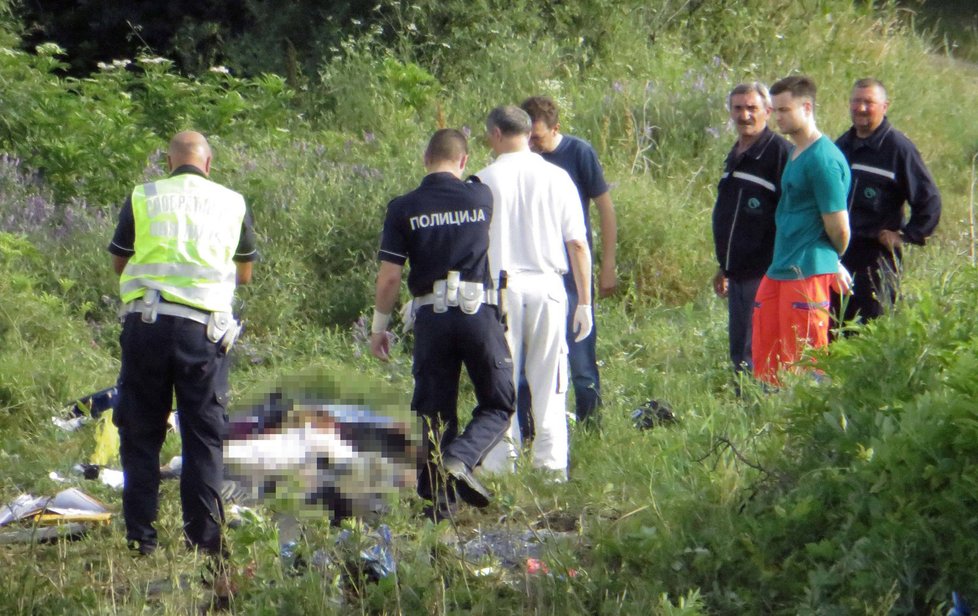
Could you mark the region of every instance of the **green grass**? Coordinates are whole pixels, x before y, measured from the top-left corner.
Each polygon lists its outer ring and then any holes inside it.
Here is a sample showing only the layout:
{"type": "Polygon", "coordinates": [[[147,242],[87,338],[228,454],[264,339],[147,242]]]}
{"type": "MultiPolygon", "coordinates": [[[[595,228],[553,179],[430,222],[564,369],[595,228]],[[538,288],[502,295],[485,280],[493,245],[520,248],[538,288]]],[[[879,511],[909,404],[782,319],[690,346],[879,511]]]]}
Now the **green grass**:
{"type": "MultiPolygon", "coordinates": [[[[951,591],[978,594],[973,555],[976,545],[975,407],[978,336],[972,315],[978,280],[967,259],[971,161],[978,147],[975,70],[945,58],[935,41],[914,34],[898,10],[830,0],[805,3],[635,2],[522,3],[518,13],[493,0],[465,4],[448,0],[387,13],[390,22],[416,26],[356,37],[322,62],[321,79],[294,93],[274,77],[245,81],[211,74],[194,81],[155,65],[146,73],[101,72],[82,84],[54,77],[50,57],[3,56],[5,117],[0,142],[12,157],[0,162],[0,222],[18,235],[0,233],[0,503],[24,492],[47,495],[63,486],[46,478],[50,470],[66,476],[95,449],[93,425],[67,435],[49,422],[66,401],[113,383],[118,367],[115,285],[104,249],[127,186],[160,172],[158,151],[174,126],[204,126],[215,147],[215,178],[243,192],[255,211],[263,256],[253,286],[240,290],[241,311],[249,323],[233,369],[234,400],[239,406],[278,378],[318,368],[348,384],[403,399],[411,393],[410,340],[398,346],[391,366],[372,361],[353,324],[371,305],[377,238],[386,201],[417,183],[424,140],[440,123],[468,127],[478,137],[487,109],[540,91],[554,94],[565,108],[563,125],[599,148],[618,213],[620,294],[597,304],[604,405],[601,432],[572,431],[571,482],[553,486],[529,468],[490,483],[498,498],[488,509],[436,527],[416,519],[421,505],[407,492],[383,519],[393,530],[397,575],[368,582],[357,555],[370,530],[353,524],[346,542],[319,516],[306,519],[299,553],[329,555],[332,565],[293,570],[279,557],[278,502],[258,509],[262,518],[228,531],[240,589],[230,608],[234,613],[943,614],[951,591]],[[819,83],[818,124],[830,136],[846,130],[848,88],[857,77],[880,76],[891,90],[891,120],[917,143],[941,187],[946,208],[939,232],[926,249],[908,250],[904,300],[895,313],[817,359],[832,382],[794,381],[774,396],[747,382],[739,398],[727,365],[725,306],[711,292],[710,213],[722,159],[734,139],[722,107],[725,93],[742,79],[773,80],[792,71],[810,72],[819,83]],[[566,533],[543,553],[551,576],[461,559],[457,546],[481,529],[566,533]],[[631,409],[652,398],[670,402],[679,424],[640,432],[628,420],[631,409]],[[93,144],[110,132],[114,159],[91,159],[93,144]]],[[[164,549],[149,559],[133,560],[125,550],[121,517],[74,542],[0,547],[0,611],[7,613],[188,613],[209,602],[200,560],[183,550],[176,485],[166,484],[159,525],[164,549]]],[[[120,494],[99,484],[71,479],[119,512],[120,494]]],[[[470,171],[488,162],[488,150],[474,137],[470,171]]],[[[466,383],[461,408],[475,402],[466,383]]],[[[179,451],[172,436],[163,458],[179,451]]]]}

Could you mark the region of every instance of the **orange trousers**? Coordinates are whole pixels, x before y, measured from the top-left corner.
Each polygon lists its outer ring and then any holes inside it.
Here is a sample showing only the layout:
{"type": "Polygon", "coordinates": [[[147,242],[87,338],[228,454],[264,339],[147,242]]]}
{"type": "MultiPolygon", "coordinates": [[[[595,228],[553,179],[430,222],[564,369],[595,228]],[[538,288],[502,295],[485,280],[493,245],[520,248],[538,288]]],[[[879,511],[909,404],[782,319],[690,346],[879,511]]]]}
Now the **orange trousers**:
{"type": "Polygon", "coordinates": [[[797,362],[806,347],[817,348],[827,346],[830,321],[830,288],[834,278],[834,274],[822,274],[798,280],[775,280],[764,276],[757,291],[752,318],[752,357],[755,378],[772,385],[781,385],[777,374],[780,370],[797,362]]]}

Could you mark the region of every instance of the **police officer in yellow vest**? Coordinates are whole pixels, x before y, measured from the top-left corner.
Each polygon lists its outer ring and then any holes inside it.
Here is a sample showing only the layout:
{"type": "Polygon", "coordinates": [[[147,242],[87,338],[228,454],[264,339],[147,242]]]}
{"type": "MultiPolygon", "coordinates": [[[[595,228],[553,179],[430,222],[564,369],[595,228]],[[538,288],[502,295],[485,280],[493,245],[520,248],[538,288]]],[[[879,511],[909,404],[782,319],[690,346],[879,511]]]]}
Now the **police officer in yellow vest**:
{"type": "Polygon", "coordinates": [[[224,519],[221,491],[223,479],[223,442],[227,428],[228,372],[227,354],[240,328],[230,312],[235,285],[249,283],[257,254],[251,216],[241,195],[209,180],[211,150],[203,135],[189,131],[174,135],[168,150],[169,178],[136,186],[123,208],[109,249],[115,271],[119,274],[124,320],[121,337],[122,363],[118,386],[120,396],[113,416],[120,433],[120,453],[124,473],[123,508],[129,547],[145,555],[157,548],[157,535],[153,525],[158,511],[159,457],[175,392],[182,443],[183,461],[180,490],[187,545],[218,556],[223,552],[221,527],[224,519]]]}

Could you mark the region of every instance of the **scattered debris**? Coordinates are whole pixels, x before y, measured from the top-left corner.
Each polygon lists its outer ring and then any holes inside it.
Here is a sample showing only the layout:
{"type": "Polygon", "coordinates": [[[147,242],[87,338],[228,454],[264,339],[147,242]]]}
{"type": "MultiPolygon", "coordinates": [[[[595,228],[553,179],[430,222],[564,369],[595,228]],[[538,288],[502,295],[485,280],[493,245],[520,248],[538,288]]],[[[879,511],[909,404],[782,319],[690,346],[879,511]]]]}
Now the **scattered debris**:
{"type": "Polygon", "coordinates": [[[111,514],[104,504],[76,488],[70,488],[60,492],[53,497],[38,497],[28,494],[22,494],[0,509],[0,526],[4,526],[12,522],[31,518],[40,523],[68,521],[109,521],[111,514]]]}
{"type": "Polygon", "coordinates": [[[72,407],[72,412],[75,417],[89,417],[93,419],[97,419],[106,411],[114,409],[118,396],[117,386],[113,386],[98,391],[78,399],[66,405],[72,407]]]}
{"type": "MultiPolygon", "coordinates": [[[[547,563],[541,560],[533,558],[528,558],[526,561],[526,570],[529,575],[544,575],[553,577],[547,563]]],[[[578,573],[576,569],[572,568],[567,568],[567,577],[572,578],[576,578],[578,573]]],[[[556,575],[557,579],[565,579],[563,575],[556,575]]]]}
{"type": "Polygon", "coordinates": [[[54,539],[81,536],[88,528],[88,523],[104,523],[109,521],[112,515],[102,503],[76,488],[70,488],[60,492],[53,497],[38,497],[28,494],[21,494],[12,501],[0,508],[0,526],[4,526],[20,521],[31,522],[32,528],[0,533],[0,543],[18,543],[34,541],[48,541],[54,539]]]}
{"type": "Polygon", "coordinates": [[[960,594],[956,591],[952,593],[952,607],[948,612],[947,616],[971,616],[972,612],[971,608],[960,594]]]}
{"type": "Polygon", "coordinates": [[[90,480],[98,479],[101,469],[99,465],[83,463],[81,464],[76,464],[73,468],[74,471],[81,474],[85,479],[90,480]]]}
{"type": "Polygon", "coordinates": [[[45,543],[61,539],[78,539],[88,531],[89,525],[76,522],[46,527],[34,527],[0,533],[0,545],[7,544],[15,544],[36,542],[45,543]]]}
{"type": "Polygon", "coordinates": [[[118,430],[112,420],[112,410],[107,410],[96,420],[95,433],[95,447],[90,458],[90,463],[103,467],[110,464],[120,464],[120,440],[118,430]]]}
{"type": "Polygon", "coordinates": [[[162,479],[170,479],[179,478],[182,470],[182,456],[174,456],[165,466],[160,467],[160,475],[162,479]]]}
{"type": "MultiPolygon", "coordinates": [[[[546,549],[554,544],[562,541],[577,540],[579,534],[575,532],[559,532],[548,530],[529,530],[516,532],[503,529],[478,531],[476,537],[460,545],[459,550],[465,561],[478,562],[490,558],[498,562],[503,569],[514,570],[526,567],[529,572],[534,573],[530,569],[538,563],[542,564],[546,549]]],[[[475,574],[486,575],[489,574],[481,569],[475,574]]]]}
{"type": "Polygon", "coordinates": [[[651,429],[657,426],[675,423],[677,419],[672,409],[668,403],[653,399],[648,401],[633,411],[630,416],[634,426],[640,430],[646,430],[651,429]]]}
{"type": "MultiPolygon", "coordinates": [[[[361,547],[357,556],[359,560],[356,566],[343,567],[344,571],[362,570],[370,581],[376,582],[396,573],[397,566],[393,554],[393,539],[389,526],[382,524],[376,530],[358,536],[348,529],[341,531],[335,541],[335,551],[317,550],[312,554],[311,561],[312,566],[318,569],[326,569],[336,564],[335,556],[343,553],[344,549],[348,549],[354,541],[361,547]]],[[[307,564],[300,554],[300,541],[291,539],[280,546],[280,557],[284,566],[293,569],[300,569],[307,564]]]]}
{"type": "MultiPolygon", "coordinates": [[[[380,525],[376,532],[370,535],[373,543],[370,547],[361,550],[360,556],[366,571],[372,580],[376,581],[396,573],[396,563],[393,557],[392,548],[392,536],[388,525],[380,525]]],[[[344,533],[340,534],[339,541],[345,540],[344,533]]]]}
{"type": "Polygon", "coordinates": [[[52,417],[51,419],[55,426],[67,432],[73,432],[77,430],[86,423],[90,422],[90,418],[85,416],[77,416],[70,419],[64,419],[57,417],[52,417]]]}
{"type": "MultiPolygon", "coordinates": [[[[73,471],[81,475],[88,480],[99,480],[106,486],[116,489],[120,489],[123,487],[124,479],[123,471],[109,468],[96,464],[77,464],[72,467],[73,471]]],[[[57,474],[53,472],[48,476],[53,479],[53,475],[57,474]]]]}

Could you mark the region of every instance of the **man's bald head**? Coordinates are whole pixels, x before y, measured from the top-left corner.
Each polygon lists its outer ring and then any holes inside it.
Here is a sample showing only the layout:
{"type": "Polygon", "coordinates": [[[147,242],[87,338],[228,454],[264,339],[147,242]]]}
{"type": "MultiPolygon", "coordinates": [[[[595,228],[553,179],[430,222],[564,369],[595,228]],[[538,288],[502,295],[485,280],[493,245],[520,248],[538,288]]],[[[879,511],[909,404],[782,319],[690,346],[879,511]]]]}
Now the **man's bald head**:
{"type": "Polygon", "coordinates": [[[183,131],[175,135],[170,142],[167,157],[171,172],[182,165],[192,165],[202,170],[205,174],[209,174],[212,153],[210,147],[205,137],[200,133],[193,131],[183,131]]]}

